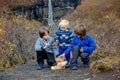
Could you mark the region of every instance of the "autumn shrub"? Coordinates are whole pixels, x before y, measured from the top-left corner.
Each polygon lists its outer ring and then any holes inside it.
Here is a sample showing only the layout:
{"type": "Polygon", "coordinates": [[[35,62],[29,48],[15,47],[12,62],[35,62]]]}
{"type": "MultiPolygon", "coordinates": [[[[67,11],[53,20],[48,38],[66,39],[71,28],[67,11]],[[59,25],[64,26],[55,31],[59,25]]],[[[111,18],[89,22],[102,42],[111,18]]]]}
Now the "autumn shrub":
{"type": "Polygon", "coordinates": [[[109,66],[108,62],[106,62],[103,60],[98,60],[97,62],[97,60],[91,64],[91,68],[94,73],[98,73],[106,70],[110,70],[110,64],[109,66]]]}
{"type": "Polygon", "coordinates": [[[16,66],[14,65],[25,63],[28,57],[33,54],[32,51],[34,48],[34,43],[36,39],[36,35],[35,35],[36,33],[35,29],[40,26],[40,23],[36,21],[32,20],[30,21],[23,17],[19,16],[17,17],[13,15],[8,15],[10,16],[5,15],[7,16],[0,16],[0,46],[1,44],[0,49],[0,69],[8,68],[12,66],[16,66]]]}
{"type": "Polygon", "coordinates": [[[102,72],[113,69],[118,65],[120,60],[119,57],[115,57],[117,56],[113,57],[107,57],[103,59],[94,61],[91,65],[90,67],[91,69],[94,73],[98,73],[102,72]]]}

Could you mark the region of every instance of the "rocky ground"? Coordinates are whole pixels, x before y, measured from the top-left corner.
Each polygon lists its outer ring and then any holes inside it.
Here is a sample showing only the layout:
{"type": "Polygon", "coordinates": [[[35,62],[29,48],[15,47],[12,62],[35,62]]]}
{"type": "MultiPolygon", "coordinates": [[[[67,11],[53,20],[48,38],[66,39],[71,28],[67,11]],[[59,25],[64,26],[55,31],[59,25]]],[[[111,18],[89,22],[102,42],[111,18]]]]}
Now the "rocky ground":
{"type": "Polygon", "coordinates": [[[113,71],[108,71],[103,73],[97,74],[96,75],[92,73],[92,71],[88,68],[90,67],[84,67],[81,65],[79,65],[79,69],[77,70],[72,70],[71,68],[67,68],[63,70],[59,70],[55,71],[51,70],[47,65],[48,64],[46,64],[44,69],[42,70],[37,70],[37,64],[35,60],[31,60],[29,61],[25,64],[16,66],[17,67],[10,68],[7,70],[3,72],[0,72],[0,80],[120,80],[120,75],[119,77],[117,73],[116,75],[113,71]]]}

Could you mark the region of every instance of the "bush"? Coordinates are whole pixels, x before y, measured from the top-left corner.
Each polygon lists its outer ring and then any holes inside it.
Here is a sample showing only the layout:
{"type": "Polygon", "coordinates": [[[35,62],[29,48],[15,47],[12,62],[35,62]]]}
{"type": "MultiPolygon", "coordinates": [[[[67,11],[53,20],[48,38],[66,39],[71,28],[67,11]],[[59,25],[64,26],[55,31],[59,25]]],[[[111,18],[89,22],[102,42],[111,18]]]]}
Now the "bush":
{"type": "Polygon", "coordinates": [[[99,73],[104,71],[113,69],[118,65],[120,60],[119,57],[115,57],[117,56],[113,57],[107,57],[103,59],[94,61],[90,66],[91,70],[95,73],[99,73]]]}
{"type": "Polygon", "coordinates": [[[27,19],[20,16],[17,17],[13,15],[8,15],[10,16],[4,15],[6,16],[0,16],[0,46],[1,44],[0,49],[0,69],[8,68],[12,66],[16,66],[14,65],[25,63],[28,57],[32,57],[30,56],[32,53],[33,48],[34,50],[34,43],[36,39],[35,32],[35,30],[38,26],[39,28],[40,23],[36,21],[32,20],[32,21],[27,20],[27,19]]]}

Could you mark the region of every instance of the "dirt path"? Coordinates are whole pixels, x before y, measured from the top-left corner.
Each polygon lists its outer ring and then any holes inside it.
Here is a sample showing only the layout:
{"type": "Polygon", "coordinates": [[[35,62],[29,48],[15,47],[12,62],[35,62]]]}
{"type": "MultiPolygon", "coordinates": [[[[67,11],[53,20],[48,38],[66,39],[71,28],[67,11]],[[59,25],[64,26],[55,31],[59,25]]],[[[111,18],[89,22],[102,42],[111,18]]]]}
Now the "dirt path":
{"type": "Polygon", "coordinates": [[[37,64],[35,60],[30,60],[32,61],[29,61],[25,64],[17,66],[13,68],[11,68],[5,71],[6,72],[1,72],[0,75],[0,80],[120,80],[120,77],[119,79],[115,79],[115,76],[112,76],[108,73],[110,72],[103,74],[103,72],[101,76],[101,74],[96,75],[98,76],[93,75],[90,69],[88,68],[86,68],[81,65],[79,65],[79,69],[77,70],[71,70],[71,68],[66,68],[68,69],[62,70],[54,71],[50,69],[46,64],[45,67],[43,70],[37,70],[37,64]],[[108,74],[110,75],[107,75],[108,74]]]}

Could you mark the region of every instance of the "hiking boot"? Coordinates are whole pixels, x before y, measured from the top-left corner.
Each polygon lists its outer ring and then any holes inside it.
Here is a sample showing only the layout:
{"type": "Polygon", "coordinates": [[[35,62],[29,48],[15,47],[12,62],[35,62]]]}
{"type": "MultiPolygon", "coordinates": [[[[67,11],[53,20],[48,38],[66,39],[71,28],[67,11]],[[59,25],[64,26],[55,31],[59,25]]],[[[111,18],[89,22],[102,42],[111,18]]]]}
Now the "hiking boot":
{"type": "Polygon", "coordinates": [[[45,67],[44,66],[43,64],[38,64],[38,68],[36,69],[41,70],[45,67]]]}
{"type": "Polygon", "coordinates": [[[78,68],[77,64],[73,64],[72,66],[72,70],[77,70],[78,68]]]}

